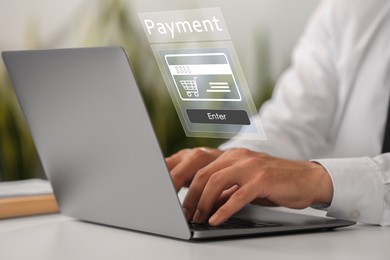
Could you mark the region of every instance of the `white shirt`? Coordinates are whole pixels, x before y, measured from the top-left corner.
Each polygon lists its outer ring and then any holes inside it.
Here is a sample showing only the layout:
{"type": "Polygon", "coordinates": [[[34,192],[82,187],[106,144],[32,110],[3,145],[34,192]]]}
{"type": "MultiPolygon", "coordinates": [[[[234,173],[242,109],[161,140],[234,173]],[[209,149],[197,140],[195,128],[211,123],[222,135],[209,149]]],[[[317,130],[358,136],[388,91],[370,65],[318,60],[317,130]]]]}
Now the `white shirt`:
{"type": "Polygon", "coordinates": [[[327,169],[331,176],[334,187],[333,201],[328,209],[328,216],[374,224],[390,225],[390,154],[379,155],[381,152],[390,94],[390,0],[324,0],[314,14],[296,48],[293,55],[292,66],[282,76],[277,84],[272,98],[260,109],[260,116],[268,141],[256,141],[232,140],[221,146],[222,150],[232,147],[244,147],[257,151],[263,151],[275,156],[294,159],[315,159],[327,169]]]}

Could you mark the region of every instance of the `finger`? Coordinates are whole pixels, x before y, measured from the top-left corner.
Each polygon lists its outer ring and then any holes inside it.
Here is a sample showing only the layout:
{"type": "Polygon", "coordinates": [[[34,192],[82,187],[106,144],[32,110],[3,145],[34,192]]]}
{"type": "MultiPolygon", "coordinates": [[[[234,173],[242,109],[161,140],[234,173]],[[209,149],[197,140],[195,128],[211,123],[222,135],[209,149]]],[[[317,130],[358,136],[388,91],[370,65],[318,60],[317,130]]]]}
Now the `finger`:
{"type": "Polygon", "coordinates": [[[231,195],[239,189],[239,187],[238,185],[234,185],[234,186],[228,189],[223,191],[221,195],[217,200],[213,206],[213,208],[211,212],[211,214],[214,214],[221,206],[227,202],[231,195]]]}
{"type": "Polygon", "coordinates": [[[238,182],[239,175],[237,174],[236,167],[230,167],[222,170],[212,175],[209,179],[200,197],[199,201],[197,205],[196,212],[193,221],[199,223],[205,222],[208,218],[215,204],[224,191],[236,185],[238,182]]]}
{"type": "Polygon", "coordinates": [[[187,159],[186,159],[180,163],[172,170],[171,171],[171,175],[173,183],[175,187],[176,191],[178,191],[183,187],[184,187],[186,183],[191,181],[191,180],[195,174],[199,166],[187,159]]]}
{"type": "Polygon", "coordinates": [[[258,198],[256,199],[251,203],[263,206],[271,207],[275,207],[279,206],[277,204],[273,202],[268,199],[264,198],[258,198]]]}
{"type": "Polygon", "coordinates": [[[234,155],[237,150],[232,150],[226,157],[225,153],[216,160],[205,167],[196,175],[187,194],[185,202],[185,207],[191,218],[194,222],[205,222],[214,207],[217,200],[224,190],[228,189],[237,184],[241,186],[246,182],[248,182],[249,175],[245,174],[240,174],[247,170],[245,164],[235,162],[238,158],[234,158],[230,155],[234,155]]]}
{"type": "MultiPolygon", "coordinates": [[[[193,220],[194,216],[196,212],[197,206],[203,192],[204,188],[209,180],[210,176],[219,171],[228,167],[233,163],[232,160],[226,160],[223,154],[215,160],[197,172],[193,179],[183,203],[183,207],[187,211],[188,220],[193,220]]],[[[229,188],[235,184],[234,183],[228,187],[229,188]]],[[[221,189],[220,193],[223,191],[221,189]]]]}
{"type": "Polygon", "coordinates": [[[206,184],[211,173],[207,172],[203,168],[196,174],[190,186],[189,187],[187,194],[183,202],[183,208],[185,209],[187,217],[189,221],[192,220],[196,211],[197,205],[200,197],[206,184]]]}
{"type": "Polygon", "coordinates": [[[184,149],[170,156],[165,159],[166,161],[167,166],[170,172],[174,167],[175,167],[184,159],[186,155],[190,153],[191,150],[189,149],[184,149]]]}
{"type": "Polygon", "coordinates": [[[181,162],[178,163],[171,171],[171,176],[176,189],[178,191],[187,183],[191,182],[196,173],[200,169],[201,169],[217,158],[221,152],[217,150],[202,148],[193,149],[188,153],[184,157],[181,162]]]}
{"type": "Polygon", "coordinates": [[[242,187],[235,192],[224,205],[219,208],[213,215],[209,220],[209,224],[213,226],[218,226],[220,225],[245,206],[256,198],[256,187],[250,184],[249,184],[242,187]]]}

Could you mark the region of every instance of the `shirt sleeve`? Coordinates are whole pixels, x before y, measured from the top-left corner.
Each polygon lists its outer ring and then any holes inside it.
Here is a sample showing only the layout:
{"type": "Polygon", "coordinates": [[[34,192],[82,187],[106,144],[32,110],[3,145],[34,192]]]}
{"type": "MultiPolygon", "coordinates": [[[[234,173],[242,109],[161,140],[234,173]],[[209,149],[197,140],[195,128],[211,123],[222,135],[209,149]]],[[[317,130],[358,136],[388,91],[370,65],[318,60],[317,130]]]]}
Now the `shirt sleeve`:
{"type": "Polygon", "coordinates": [[[325,167],[332,178],[334,191],[332,203],[327,210],[327,215],[332,217],[371,224],[378,224],[384,226],[390,226],[390,154],[383,154],[374,158],[365,157],[359,158],[329,159],[313,160],[319,163],[325,167]]]}
{"type": "Polygon", "coordinates": [[[314,13],[308,24],[293,53],[291,67],[281,76],[276,85],[271,99],[262,106],[259,115],[267,140],[259,141],[234,139],[222,145],[221,150],[236,147],[243,147],[258,151],[262,151],[274,156],[291,159],[308,159],[319,157],[321,151],[329,146],[328,134],[335,114],[338,100],[338,76],[335,64],[337,53],[333,43],[331,11],[329,1],[323,1],[314,13]]]}
{"type": "MultiPolygon", "coordinates": [[[[332,125],[338,100],[339,90],[339,77],[336,65],[339,54],[337,46],[337,27],[334,23],[334,11],[336,1],[322,1],[312,18],[294,52],[292,66],[281,78],[276,85],[272,99],[263,106],[260,112],[260,118],[268,140],[266,141],[232,140],[224,144],[219,148],[224,149],[236,147],[243,147],[284,158],[306,160],[321,157],[332,144],[329,140],[329,126],[332,125]]],[[[315,160],[326,168],[332,179],[334,190],[332,204],[326,209],[328,216],[365,223],[390,226],[390,154],[383,154],[373,158],[368,157],[354,158],[327,159],[315,160]]]]}

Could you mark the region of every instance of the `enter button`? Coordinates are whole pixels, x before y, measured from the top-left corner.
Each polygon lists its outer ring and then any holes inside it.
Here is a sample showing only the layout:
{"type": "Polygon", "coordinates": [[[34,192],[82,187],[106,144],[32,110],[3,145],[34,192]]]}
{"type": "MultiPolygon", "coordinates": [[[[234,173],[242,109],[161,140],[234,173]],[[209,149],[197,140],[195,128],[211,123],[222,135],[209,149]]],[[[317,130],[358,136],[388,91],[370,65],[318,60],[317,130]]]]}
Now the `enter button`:
{"type": "Polygon", "coordinates": [[[246,125],[250,125],[250,121],[248,117],[247,112],[243,110],[218,110],[196,109],[188,109],[186,111],[190,121],[193,123],[219,124],[225,124],[246,125]]]}

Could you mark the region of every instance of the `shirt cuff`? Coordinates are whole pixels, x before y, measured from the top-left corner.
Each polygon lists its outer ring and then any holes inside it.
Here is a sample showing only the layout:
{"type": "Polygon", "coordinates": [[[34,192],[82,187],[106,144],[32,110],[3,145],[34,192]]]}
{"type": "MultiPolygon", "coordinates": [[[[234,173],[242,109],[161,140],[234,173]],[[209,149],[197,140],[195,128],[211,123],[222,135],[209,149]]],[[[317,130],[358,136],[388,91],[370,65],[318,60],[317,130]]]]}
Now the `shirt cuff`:
{"type": "Polygon", "coordinates": [[[328,209],[327,216],[342,219],[372,224],[379,224],[383,210],[384,188],[381,179],[381,172],[371,158],[365,157],[360,158],[336,159],[331,159],[311,160],[322,165],[327,170],[331,177],[333,184],[333,197],[332,202],[328,209]]]}

